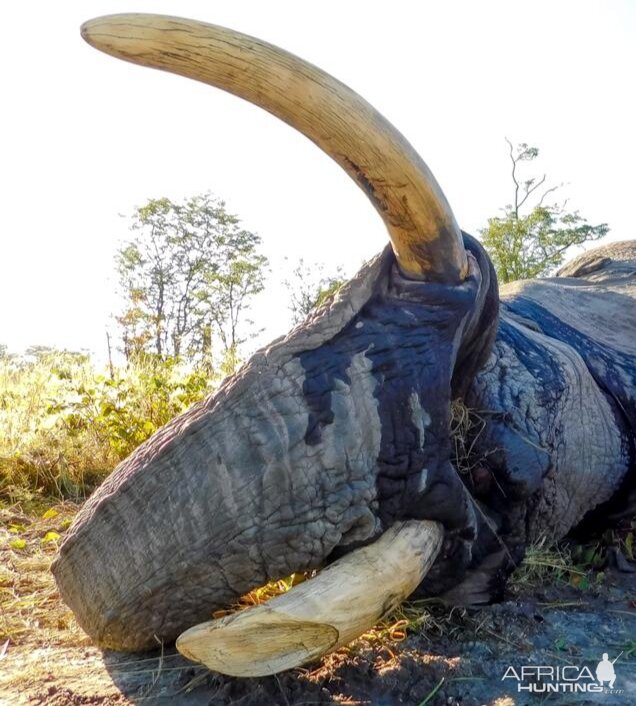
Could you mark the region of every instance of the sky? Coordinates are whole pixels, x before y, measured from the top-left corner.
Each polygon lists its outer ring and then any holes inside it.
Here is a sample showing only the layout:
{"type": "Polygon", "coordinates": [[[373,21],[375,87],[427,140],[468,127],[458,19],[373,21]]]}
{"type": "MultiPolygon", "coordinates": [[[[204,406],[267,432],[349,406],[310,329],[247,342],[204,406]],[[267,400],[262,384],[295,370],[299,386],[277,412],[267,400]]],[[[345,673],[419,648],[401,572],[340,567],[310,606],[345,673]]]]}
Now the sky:
{"type": "Polygon", "coordinates": [[[80,23],[94,16],[129,11],[178,15],[224,25],[278,45],[318,65],[359,92],[405,135],[431,168],[450,201],[461,228],[475,234],[512,197],[506,138],[540,147],[539,174],[546,172],[551,183],[567,183],[562,195],[592,223],[607,222],[611,228],[607,241],[634,238],[633,218],[636,108],[636,2],[570,0],[521,2],[324,0],[320,2],[224,0],[68,0],[62,3],[34,0],[3,6],[0,192],[0,341],[16,352],[34,344],[89,350],[102,359],[106,351],[105,329],[116,332],[111,316],[117,309],[114,252],[129,235],[127,215],[148,199],[164,196],[174,199],[209,191],[222,198],[248,229],[259,232],[272,267],[266,293],[254,306],[253,317],[265,331],[259,343],[285,332],[290,322],[284,281],[295,261],[323,262],[328,272],[340,265],[351,275],[388,240],[382,223],[357,186],[311,142],[260,109],[203,84],[118,61],[89,47],[79,36],[80,23]]]}

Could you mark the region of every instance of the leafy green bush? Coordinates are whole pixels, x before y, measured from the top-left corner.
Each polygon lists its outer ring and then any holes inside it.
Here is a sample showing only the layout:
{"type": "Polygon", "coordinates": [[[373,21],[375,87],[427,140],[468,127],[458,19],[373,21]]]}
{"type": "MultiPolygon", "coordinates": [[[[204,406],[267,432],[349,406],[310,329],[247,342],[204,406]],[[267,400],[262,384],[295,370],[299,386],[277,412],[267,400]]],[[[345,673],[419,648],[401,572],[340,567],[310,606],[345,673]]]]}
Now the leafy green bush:
{"type": "Polygon", "coordinates": [[[25,491],[75,498],[83,497],[113,469],[115,465],[158,429],[212,390],[213,382],[203,372],[189,369],[177,360],[162,361],[149,356],[135,359],[124,368],[114,368],[111,373],[97,369],[86,355],[41,349],[24,358],[0,357],[0,495],[13,500],[25,491]]]}

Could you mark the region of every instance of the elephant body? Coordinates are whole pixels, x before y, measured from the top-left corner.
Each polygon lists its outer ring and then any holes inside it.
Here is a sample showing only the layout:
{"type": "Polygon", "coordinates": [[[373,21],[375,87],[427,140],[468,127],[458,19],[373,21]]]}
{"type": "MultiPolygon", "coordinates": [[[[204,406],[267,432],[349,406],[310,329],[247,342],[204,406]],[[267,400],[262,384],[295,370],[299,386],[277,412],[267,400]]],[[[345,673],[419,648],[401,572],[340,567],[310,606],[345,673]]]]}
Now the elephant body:
{"type": "Polygon", "coordinates": [[[464,602],[480,602],[496,596],[503,584],[495,568],[518,563],[528,543],[561,538],[580,525],[584,531],[600,530],[619,518],[634,515],[636,505],[636,241],[617,243],[591,250],[561,269],[557,277],[515,282],[500,289],[500,323],[492,353],[465,397],[465,403],[481,418],[467,444],[471,449],[473,470],[462,477],[506,547],[498,555],[496,542],[485,542],[490,551],[478,553],[463,584],[449,588],[448,599],[464,602]]]}
{"type": "Polygon", "coordinates": [[[430,520],[438,537],[435,563],[417,590],[459,604],[496,599],[530,541],[556,540],[587,523],[594,528],[634,510],[636,398],[636,242],[616,244],[583,255],[553,279],[516,283],[499,292],[492,264],[478,241],[461,232],[450,206],[428,167],[402,134],[356,93],[318,68],[266,42],[218,26],[172,17],[131,14],[97,18],[82,25],[82,35],[91,45],[124,60],[190,77],[247,99],[296,128],[328,154],[360,187],[384,222],[391,245],[294,331],[258,352],[214,394],[164,427],[126,459],[85,504],[65,539],[53,567],[60,592],[86,631],[103,646],[137,651],[171,639],[256,586],[291,573],[315,569],[375,540],[400,520],[430,520]],[[453,402],[471,410],[483,421],[465,432],[471,460],[465,467],[453,449],[453,402]]]}

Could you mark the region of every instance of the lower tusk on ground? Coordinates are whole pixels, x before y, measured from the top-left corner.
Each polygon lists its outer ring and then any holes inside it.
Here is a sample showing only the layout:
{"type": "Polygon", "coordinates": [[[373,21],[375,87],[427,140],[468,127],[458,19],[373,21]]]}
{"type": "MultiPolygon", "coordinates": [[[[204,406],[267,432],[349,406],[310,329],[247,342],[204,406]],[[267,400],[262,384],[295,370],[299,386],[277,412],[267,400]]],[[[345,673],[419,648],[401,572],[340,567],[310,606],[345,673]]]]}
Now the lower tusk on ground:
{"type": "Polygon", "coordinates": [[[212,670],[232,676],[249,677],[269,675],[301,665],[351,641],[365,632],[412,593],[426,575],[441,548],[444,528],[437,522],[408,520],[394,524],[374,543],[353,551],[322,570],[318,575],[261,605],[192,627],[179,636],[176,647],[185,657],[204,664],[212,670]]]}

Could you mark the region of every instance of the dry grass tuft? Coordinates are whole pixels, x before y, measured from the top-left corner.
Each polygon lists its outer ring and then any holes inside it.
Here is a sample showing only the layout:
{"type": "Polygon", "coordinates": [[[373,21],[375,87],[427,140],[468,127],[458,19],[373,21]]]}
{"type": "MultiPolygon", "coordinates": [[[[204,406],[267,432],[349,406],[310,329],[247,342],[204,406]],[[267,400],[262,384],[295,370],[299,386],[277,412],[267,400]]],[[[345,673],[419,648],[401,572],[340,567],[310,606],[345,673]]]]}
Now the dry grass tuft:
{"type": "Polygon", "coordinates": [[[35,516],[28,514],[18,505],[0,508],[0,647],[7,644],[7,651],[17,646],[24,647],[74,646],[90,644],[89,640],[77,625],[70,610],[62,603],[50,570],[50,566],[62,536],[79,508],[74,503],[66,502],[54,506],[35,516]]]}
{"type": "Polygon", "coordinates": [[[238,611],[262,604],[277,596],[285,593],[293,587],[312,577],[317,572],[309,572],[305,573],[295,573],[285,578],[269,582],[263,586],[254,589],[240,598],[236,605],[228,608],[215,611],[212,616],[214,618],[220,618],[238,611]]]}
{"type": "Polygon", "coordinates": [[[548,544],[544,539],[528,547],[524,559],[511,577],[511,586],[517,590],[530,590],[535,587],[543,585],[547,582],[562,581],[566,582],[571,574],[584,574],[575,567],[571,554],[567,547],[548,544]]]}
{"type": "Polygon", "coordinates": [[[472,477],[473,472],[484,462],[484,456],[476,453],[475,448],[478,440],[486,427],[486,418],[487,412],[470,408],[460,399],[451,402],[451,412],[450,435],[453,446],[453,460],[455,467],[460,474],[472,477]]]}
{"type": "Polygon", "coordinates": [[[543,539],[528,547],[523,561],[510,577],[509,586],[514,593],[528,592],[547,585],[567,585],[585,590],[602,583],[605,579],[604,569],[607,563],[607,546],[600,542],[588,544],[550,543],[543,539]]]}

